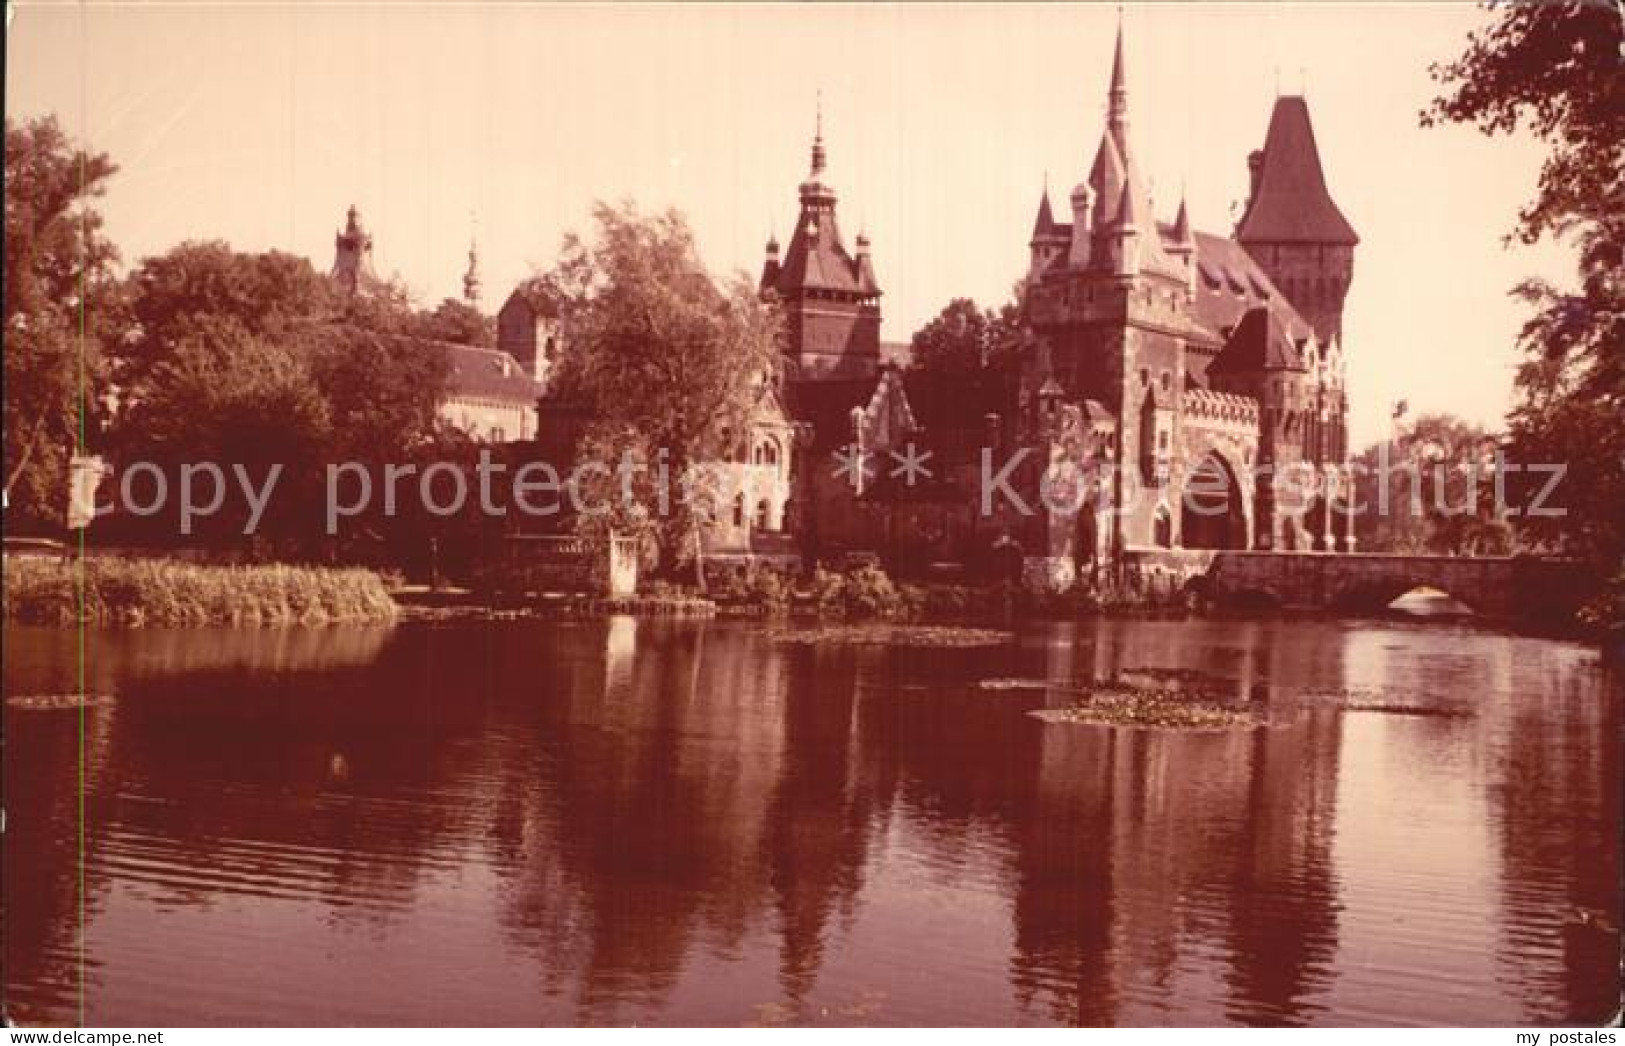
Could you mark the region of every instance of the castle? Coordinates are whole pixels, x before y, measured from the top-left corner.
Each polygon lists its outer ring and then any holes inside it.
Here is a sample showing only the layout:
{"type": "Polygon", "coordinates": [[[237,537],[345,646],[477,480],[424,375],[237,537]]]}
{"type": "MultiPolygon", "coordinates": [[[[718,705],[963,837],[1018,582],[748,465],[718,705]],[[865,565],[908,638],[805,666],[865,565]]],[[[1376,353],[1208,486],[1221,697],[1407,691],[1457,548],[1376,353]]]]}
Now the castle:
{"type": "Polygon", "coordinates": [[[1110,75],[1106,121],[1090,169],[1068,196],[1070,222],[1057,221],[1046,190],[1039,199],[1020,302],[1024,336],[1016,373],[956,384],[881,362],[879,284],[865,236],[850,254],[840,236],[821,129],[800,194],[800,216],[787,248],[770,240],[760,286],[786,313],[787,408],[811,434],[798,467],[791,524],[801,532],[804,556],[867,546],[921,562],[960,561],[996,545],[1020,547],[1030,584],[1064,585],[1084,570],[1183,549],[1352,549],[1352,521],[1337,500],[1349,492],[1342,319],[1358,237],[1327,190],[1305,99],[1278,97],[1262,148],[1249,157],[1250,195],[1232,236],[1195,230],[1182,200],[1172,224],[1156,220],[1131,135],[1121,26],[1110,75]],[[840,476],[838,464],[855,450],[885,462],[925,454],[931,476],[840,476]],[[976,505],[1006,461],[1011,505],[976,505]]]}
{"type": "MultiPolygon", "coordinates": [[[[1019,294],[1021,341],[1011,362],[968,377],[900,365],[901,346],[881,342],[881,287],[866,234],[849,248],[841,231],[820,116],[789,242],[768,241],[758,290],[783,313],[785,373],[777,387],[764,389],[757,415],[728,462],[738,494],[701,537],[713,556],[808,565],[871,555],[904,572],[979,565],[1021,571],[1031,587],[1056,587],[1127,564],[1179,570],[1194,549],[1353,550],[1342,317],[1358,237],[1327,188],[1305,99],[1278,96],[1262,148],[1248,156],[1251,191],[1230,236],[1196,230],[1182,200],[1172,223],[1158,221],[1133,144],[1121,25],[1109,78],[1105,124],[1088,171],[1067,196],[1069,222],[1058,220],[1046,187],[1039,199],[1019,294]]],[[[531,281],[516,288],[498,313],[496,349],[453,348],[452,380],[441,414],[484,439],[536,439],[567,455],[584,419],[542,393],[562,335],[558,309],[543,288],[531,281]]],[[[333,279],[351,292],[372,284],[371,241],[353,211],[337,240],[333,279]]],[[[478,305],[477,260],[471,250],[463,297],[478,305]]]]}

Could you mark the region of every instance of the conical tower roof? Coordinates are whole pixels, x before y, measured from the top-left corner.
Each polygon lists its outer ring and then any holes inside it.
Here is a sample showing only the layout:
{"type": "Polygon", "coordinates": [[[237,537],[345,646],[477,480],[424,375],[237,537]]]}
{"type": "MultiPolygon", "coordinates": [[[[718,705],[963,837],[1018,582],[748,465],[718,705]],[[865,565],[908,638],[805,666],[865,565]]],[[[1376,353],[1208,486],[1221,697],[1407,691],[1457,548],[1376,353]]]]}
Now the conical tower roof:
{"type": "Polygon", "coordinates": [[[1360,239],[1331,197],[1324,176],[1306,100],[1296,95],[1277,98],[1266,137],[1256,189],[1236,230],[1236,238],[1244,244],[1304,243],[1353,246],[1360,239]]]}

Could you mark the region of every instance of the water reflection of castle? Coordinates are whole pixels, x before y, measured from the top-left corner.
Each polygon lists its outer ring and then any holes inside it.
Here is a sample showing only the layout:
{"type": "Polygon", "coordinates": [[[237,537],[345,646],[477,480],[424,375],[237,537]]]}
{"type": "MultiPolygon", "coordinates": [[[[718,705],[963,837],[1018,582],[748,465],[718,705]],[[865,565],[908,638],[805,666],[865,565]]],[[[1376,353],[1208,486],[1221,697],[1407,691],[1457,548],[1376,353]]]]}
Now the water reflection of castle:
{"type": "MultiPolygon", "coordinates": [[[[1029,701],[964,688],[965,680],[999,672],[1076,680],[1143,665],[1184,665],[1252,682],[1346,677],[1340,644],[1294,641],[1273,624],[1100,622],[1058,627],[1038,644],[1004,654],[782,646],[750,630],[624,621],[396,632],[372,664],[274,675],[210,669],[124,681],[114,718],[93,718],[85,801],[98,837],[87,868],[88,908],[105,977],[148,946],[120,937],[150,889],[168,905],[229,919],[231,897],[252,897],[268,923],[362,930],[395,955],[422,951],[425,968],[498,966],[504,987],[481,1013],[494,1023],[889,1019],[1149,1024],[1197,1014],[1243,1022],[1309,1022],[1321,1015],[1349,935],[1347,863],[1333,848],[1352,821],[1337,792],[1352,787],[1345,720],[1329,708],[1286,728],[1190,735],[1044,726],[1022,714],[1029,701]],[[434,911],[459,929],[431,941],[414,937],[434,911]]],[[[1558,840],[1607,819],[1606,766],[1574,756],[1535,795],[1509,787],[1484,813],[1495,824],[1519,810],[1558,840]]],[[[27,886],[11,940],[19,978],[62,949],[47,942],[77,922],[71,890],[51,901],[27,886]]],[[[1523,1004],[1549,1014],[1602,991],[1579,938],[1545,965],[1523,1004]]],[[[397,1020],[426,1019],[437,993],[414,995],[328,969],[332,995],[310,1005],[390,1005],[397,1020]]],[[[1512,831],[1477,858],[1526,884],[1542,844],[1512,831]]],[[[8,852],[8,883],[51,884],[54,856],[20,836],[8,852]]],[[[1436,751],[1479,724],[1425,720],[1395,729],[1436,751]]],[[[1608,882],[1604,858],[1595,873],[1568,867],[1570,903],[1594,905],[1608,882]]],[[[42,720],[23,751],[72,761],[42,720]]],[[[56,823],[37,789],[13,823],[56,823]]],[[[1552,753],[1569,744],[1537,714],[1519,730],[1544,730],[1552,753]]],[[[1518,918],[1534,918],[1526,886],[1506,892],[1518,918]]],[[[1383,758],[1408,757],[1394,741],[1377,750],[1383,758]]]]}

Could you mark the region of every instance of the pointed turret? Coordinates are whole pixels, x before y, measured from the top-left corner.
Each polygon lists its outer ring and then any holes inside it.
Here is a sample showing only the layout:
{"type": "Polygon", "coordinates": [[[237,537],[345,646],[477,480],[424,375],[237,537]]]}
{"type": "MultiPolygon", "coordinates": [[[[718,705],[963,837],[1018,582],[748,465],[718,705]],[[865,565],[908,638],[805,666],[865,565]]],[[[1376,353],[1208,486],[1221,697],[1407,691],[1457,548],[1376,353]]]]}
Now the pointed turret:
{"type": "Polygon", "coordinates": [[[1194,240],[1189,220],[1186,200],[1182,196],[1173,228],[1173,241],[1176,246],[1184,245],[1194,247],[1194,240]]]}
{"type": "Polygon", "coordinates": [[[1116,209],[1116,223],[1121,231],[1129,232],[1138,231],[1144,218],[1139,209],[1138,196],[1133,186],[1125,183],[1122,189],[1116,209]]]}
{"type": "Polygon", "coordinates": [[[1067,227],[1055,221],[1050,203],[1047,177],[1040,198],[1029,244],[1030,256],[1028,278],[1034,279],[1041,275],[1056,257],[1067,250],[1069,239],[1067,227]]]}
{"type": "Polygon", "coordinates": [[[1174,262],[1181,268],[1186,280],[1188,295],[1194,296],[1196,288],[1195,254],[1196,246],[1190,223],[1186,201],[1182,195],[1176,218],[1171,231],[1171,238],[1165,245],[1165,251],[1174,262]]]}
{"type": "Polygon", "coordinates": [[[1138,194],[1132,184],[1125,181],[1117,207],[1114,233],[1117,245],[1115,253],[1116,271],[1121,277],[1137,274],[1140,267],[1140,233],[1144,220],[1139,208],[1138,194]]]}
{"type": "Polygon", "coordinates": [[[1104,227],[1116,219],[1115,208],[1120,198],[1127,179],[1121,152],[1113,135],[1109,133],[1103,133],[1089,179],[1089,186],[1093,189],[1096,208],[1093,221],[1097,228],[1104,227]]]}
{"type": "Polygon", "coordinates": [[[1053,234],[1056,224],[1054,220],[1046,185],[1041,194],[1033,227],[1030,246],[1034,246],[1046,241],[1049,236],[1053,234]]]}

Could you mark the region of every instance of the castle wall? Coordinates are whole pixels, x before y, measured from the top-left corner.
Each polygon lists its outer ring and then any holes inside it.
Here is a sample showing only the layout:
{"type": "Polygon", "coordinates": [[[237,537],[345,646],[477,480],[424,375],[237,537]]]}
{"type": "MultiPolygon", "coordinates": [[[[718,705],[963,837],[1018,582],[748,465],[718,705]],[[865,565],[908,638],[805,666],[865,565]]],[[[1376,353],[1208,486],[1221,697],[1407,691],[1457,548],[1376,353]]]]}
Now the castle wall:
{"type": "Polygon", "coordinates": [[[1327,244],[1270,244],[1248,243],[1246,249],[1299,313],[1314,328],[1317,339],[1323,346],[1342,341],[1342,318],[1346,296],[1352,280],[1353,246],[1327,244]]]}

